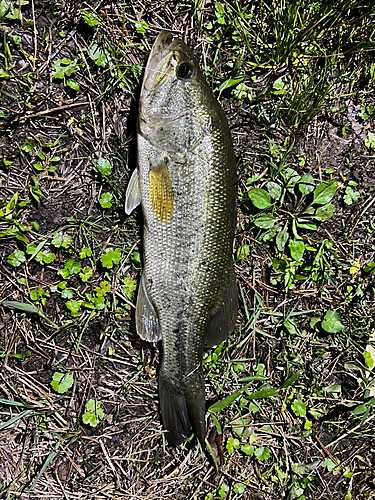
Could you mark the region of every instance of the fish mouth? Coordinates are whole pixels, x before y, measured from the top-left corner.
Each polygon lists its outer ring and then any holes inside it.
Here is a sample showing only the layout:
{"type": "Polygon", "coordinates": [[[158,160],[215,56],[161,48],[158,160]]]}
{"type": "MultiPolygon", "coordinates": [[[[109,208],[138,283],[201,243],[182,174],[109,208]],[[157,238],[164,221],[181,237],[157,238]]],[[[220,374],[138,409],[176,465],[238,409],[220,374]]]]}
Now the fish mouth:
{"type": "Polygon", "coordinates": [[[163,30],[159,34],[154,43],[148,59],[143,80],[139,104],[138,127],[138,132],[145,137],[149,138],[151,133],[164,122],[168,122],[180,118],[180,113],[172,113],[172,110],[164,109],[161,111],[157,101],[158,91],[168,79],[177,79],[176,70],[177,66],[184,61],[192,61],[193,57],[189,48],[179,38],[174,38],[171,32],[163,30]],[[154,107],[154,99],[157,103],[154,107]]]}
{"type": "Polygon", "coordinates": [[[155,88],[155,86],[160,85],[171,73],[173,69],[170,63],[173,53],[170,49],[173,37],[171,33],[163,30],[159,34],[155,41],[150,54],[146,68],[143,84],[143,90],[150,91],[155,88]]]}

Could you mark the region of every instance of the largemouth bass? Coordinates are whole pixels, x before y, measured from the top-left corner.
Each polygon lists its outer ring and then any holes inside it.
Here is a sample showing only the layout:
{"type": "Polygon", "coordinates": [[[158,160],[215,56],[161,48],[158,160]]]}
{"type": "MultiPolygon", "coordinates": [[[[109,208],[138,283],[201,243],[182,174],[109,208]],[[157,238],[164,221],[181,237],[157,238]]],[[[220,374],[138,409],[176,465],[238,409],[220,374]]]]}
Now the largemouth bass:
{"type": "Polygon", "coordinates": [[[236,216],[235,211],[237,183],[235,159],[229,128],[224,114],[202,74],[198,63],[189,47],[181,40],[172,38],[170,32],[162,31],[155,41],[147,63],[140,98],[138,124],[138,166],[132,176],[127,189],[125,207],[128,214],[141,202],[144,216],[144,266],[137,298],[136,313],[136,326],[138,334],[144,339],[154,342],[162,339],[162,358],[159,375],[159,395],[162,418],[168,441],[175,445],[180,444],[193,429],[202,445],[205,438],[205,394],[202,360],[204,345],[220,344],[234,329],[237,316],[237,291],[233,268],[232,249],[236,216]]]}

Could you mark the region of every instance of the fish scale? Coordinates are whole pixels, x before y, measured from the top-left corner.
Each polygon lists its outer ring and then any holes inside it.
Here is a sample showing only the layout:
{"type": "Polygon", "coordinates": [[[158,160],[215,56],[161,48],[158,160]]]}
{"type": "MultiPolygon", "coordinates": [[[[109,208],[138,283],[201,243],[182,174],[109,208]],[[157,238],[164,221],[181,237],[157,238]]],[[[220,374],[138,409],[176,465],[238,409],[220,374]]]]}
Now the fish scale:
{"type": "Polygon", "coordinates": [[[225,115],[208,86],[190,49],[179,39],[172,40],[171,33],[161,32],[154,44],[147,65],[141,92],[138,133],[138,166],[131,179],[127,190],[125,209],[128,214],[141,202],[144,216],[144,266],[137,299],[136,324],[139,335],[149,341],[162,340],[162,358],[159,376],[159,391],[161,411],[167,438],[172,445],[182,443],[193,427],[202,445],[204,441],[205,396],[202,363],[204,345],[221,343],[234,328],[237,314],[237,292],[233,270],[232,251],[235,224],[236,178],[235,161],[231,139],[225,115]]]}

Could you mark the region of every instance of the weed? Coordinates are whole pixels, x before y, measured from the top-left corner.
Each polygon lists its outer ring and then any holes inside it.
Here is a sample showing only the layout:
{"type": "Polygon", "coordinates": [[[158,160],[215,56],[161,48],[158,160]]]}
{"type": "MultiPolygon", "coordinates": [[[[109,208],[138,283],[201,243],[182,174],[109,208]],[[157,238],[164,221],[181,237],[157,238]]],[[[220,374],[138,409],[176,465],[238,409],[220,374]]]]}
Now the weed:
{"type": "MultiPolygon", "coordinates": [[[[300,175],[296,170],[288,166],[286,162],[288,150],[284,150],[278,164],[269,156],[271,180],[266,180],[261,183],[261,187],[251,187],[242,199],[242,203],[251,210],[252,214],[249,219],[254,228],[260,229],[256,235],[256,239],[266,242],[274,242],[276,246],[276,256],[273,260],[273,267],[277,274],[271,279],[271,283],[275,284],[283,280],[285,288],[290,289],[294,287],[294,280],[306,280],[317,262],[318,252],[314,260],[314,266],[303,264],[305,251],[316,252],[315,248],[305,242],[302,234],[306,231],[313,231],[317,229],[316,222],[325,222],[331,218],[335,210],[335,206],[330,202],[336,193],[337,185],[336,180],[328,180],[317,185],[311,174],[300,175]],[[306,277],[302,274],[307,271],[306,277]]],[[[259,183],[255,177],[248,180],[248,184],[252,186],[259,183]]],[[[278,153],[273,152],[272,156],[278,158],[278,153]]]]}
{"type": "Polygon", "coordinates": [[[85,404],[86,412],[82,416],[82,420],[84,424],[87,424],[95,428],[104,417],[104,412],[101,406],[101,402],[91,399],[85,404]]]}
{"type": "Polygon", "coordinates": [[[113,249],[107,248],[109,249],[106,249],[105,253],[100,256],[100,259],[103,266],[104,267],[108,269],[112,269],[113,265],[118,265],[121,259],[121,251],[117,249],[113,249]]]}
{"type": "Polygon", "coordinates": [[[52,78],[57,79],[62,79],[67,86],[74,90],[79,90],[79,84],[75,80],[71,78],[66,78],[78,71],[78,63],[77,59],[73,60],[64,57],[64,58],[55,61],[53,64],[52,78]]]}
{"type": "Polygon", "coordinates": [[[54,390],[60,394],[63,394],[67,392],[73,384],[74,382],[73,376],[69,373],[65,373],[55,372],[53,376],[53,378],[51,382],[51,385],[54,390]]]}
{"type": "Polygon", "coordinates": [[[108,192],[102,194],[100,200],[99,198],[99,202],[102,208],[110,208],[112,205],[111,201],[113,197],[114,196],[110,193],[108,192]]]}

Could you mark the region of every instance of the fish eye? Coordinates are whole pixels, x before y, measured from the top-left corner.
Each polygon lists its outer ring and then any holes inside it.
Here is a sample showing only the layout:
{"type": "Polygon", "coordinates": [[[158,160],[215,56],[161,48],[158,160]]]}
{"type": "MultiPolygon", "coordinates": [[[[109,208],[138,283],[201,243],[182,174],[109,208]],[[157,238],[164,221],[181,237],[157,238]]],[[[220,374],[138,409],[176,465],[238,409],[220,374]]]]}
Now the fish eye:
{"type": "Polygon", "coordinates": [[[187,80],[193,77],[195,74],[194,68],[192,64],[188,62],[182,62],[178,67],[176,72],[177,76],[178,79],[183,80],[187,80]]]}

